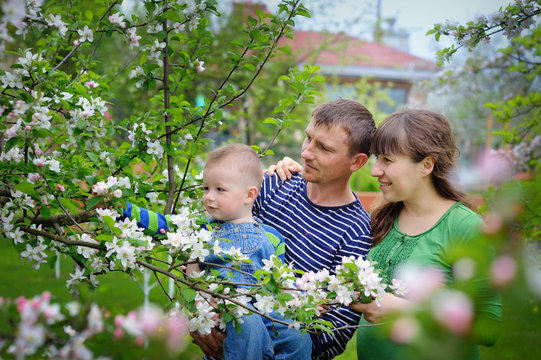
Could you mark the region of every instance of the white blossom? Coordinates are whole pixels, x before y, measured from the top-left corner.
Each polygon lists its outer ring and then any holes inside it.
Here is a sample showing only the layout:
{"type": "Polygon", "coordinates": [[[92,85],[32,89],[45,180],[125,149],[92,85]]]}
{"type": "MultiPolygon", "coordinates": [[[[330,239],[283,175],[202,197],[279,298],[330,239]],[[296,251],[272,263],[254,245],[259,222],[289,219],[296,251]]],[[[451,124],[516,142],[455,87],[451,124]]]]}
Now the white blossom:
{"type": "Polygon", "coordinates": [[[90,29],[86,24],[82,30],[80,29],[78,30],[78,34],[81,36],[79,40],[81,43],[85,41],[93,42],[93,33],[91,29],[90,29]]]}

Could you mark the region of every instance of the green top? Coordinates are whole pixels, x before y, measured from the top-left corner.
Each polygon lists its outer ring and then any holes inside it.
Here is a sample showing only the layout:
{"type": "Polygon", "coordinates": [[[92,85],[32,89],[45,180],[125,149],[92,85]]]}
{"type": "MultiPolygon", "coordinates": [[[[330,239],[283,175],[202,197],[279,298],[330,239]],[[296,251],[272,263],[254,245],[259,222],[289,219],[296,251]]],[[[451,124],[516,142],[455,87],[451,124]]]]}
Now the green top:
{"type": "MultiPolygon", "coordinates": [[[[399,230],[396,218],[394,226],[383,240],[368,253],[367,257],[378,263],[377,267],[382,271],[382,277],[391,280],[398,265],[408,262],[423,266],[436,266],[445,272],[448,282],[452,282],[452,262],[456,255],[457,247],[468,249],[474,248],[481,221],[480,216],[462,204],[457,202],[440,218],[434,226],[425,232],[414,236],[408,236],[399,230]]],[[[407,359],[409,355],[403,351],[407,350],[390,341],[383,333],[381,326],[364,327],[357,329],[357,349],[358,359],[407,359]]],[[[493,345],[498,336],[502,313],[501,298],[493,291],[489,290],[486,279],[477,279],[476,284],[478,288],[475,301],[476,307],[476,322],[484,323],[483,330],[488,322],[496,330],[492,332],[480,331],[478,342],[485,345],[493,345]]],[[[464,347],[466,352],[461,353],[460,359],[479,359],[479,346],[468,342],[464,347]]],[[[486,244],[482,244],[482,252],[485,257],[487,253],[486,244]]],[[[360,324],[365,325],[369,323],[362,318],[360,324]]],[[[418,352],[412,359],[420,359],[418,352]]]]}

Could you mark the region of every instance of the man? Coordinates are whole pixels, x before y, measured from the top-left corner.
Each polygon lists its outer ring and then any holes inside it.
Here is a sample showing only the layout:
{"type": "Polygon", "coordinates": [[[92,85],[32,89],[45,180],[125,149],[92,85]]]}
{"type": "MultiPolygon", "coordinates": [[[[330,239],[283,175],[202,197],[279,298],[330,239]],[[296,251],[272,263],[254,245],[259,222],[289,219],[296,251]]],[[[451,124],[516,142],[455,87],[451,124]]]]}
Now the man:
{"type": "MultiPolygon", "coordinates": [[[[253,210],[254,215],[260,217],[264,223],[275,228],[285,237],[286,246],[285,261],[302,271],[316,271],[327,269],[332,275],[344,256],[365,256],[370,247],[371,239],[370,217],[349,185],[351,175],[365,164],[369,156],[370,141],[376,129],[372,115],[364,106],[353,100],[337,99],[322,104],[313,111],[311,120],[306,129],[306,138],[303,143],[301,155],[304,167],[287,158],[271,169],[277,172],[279,176],[266,175],[253,210]]],[[[331,359],[344,351],[347,343],[355,332],[355,328],[341,328],[359,324],[360,315],[346,307],[329,311],[322,319],[333,322],[334,334],[312,335],[312,359],[331,359]]],[[[224,334],[214,331],[206,337],[193,332],[193,342],[199,345],[204,353],[211,356],[220,356],[224,334]]]]}

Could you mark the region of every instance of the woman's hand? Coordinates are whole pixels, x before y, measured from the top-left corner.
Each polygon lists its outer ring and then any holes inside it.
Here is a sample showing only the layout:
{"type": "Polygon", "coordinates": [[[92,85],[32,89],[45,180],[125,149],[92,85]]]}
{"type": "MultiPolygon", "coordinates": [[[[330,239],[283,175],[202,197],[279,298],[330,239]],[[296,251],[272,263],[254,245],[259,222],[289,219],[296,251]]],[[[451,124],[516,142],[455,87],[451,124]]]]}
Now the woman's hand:
{"type": "Polygon", "coordinates": [[[283,159],[279,161],[276,165],[272,165],[264,172],[272,176],[276,173],[280,178],[283,182],[287,179],[291,179],[293,173],[301,172],[303,168],[299,163],[292,159],[288,157],[284,157],[283,159]]]}
{"type": "Polygon", "coordinates": [[[381,306],[377,306],[375,301],[368,303],[353,303],[349,305],[351,309],[357,312],[363,313],[363,317],[370,323],[376,323],[380,322],[382,318],[391,313],[399,310],[403,309],[409,305],[409,301],[402,298],[396,296],[390,293],[385,293],[385,294],[381,302],[381,306]]]}

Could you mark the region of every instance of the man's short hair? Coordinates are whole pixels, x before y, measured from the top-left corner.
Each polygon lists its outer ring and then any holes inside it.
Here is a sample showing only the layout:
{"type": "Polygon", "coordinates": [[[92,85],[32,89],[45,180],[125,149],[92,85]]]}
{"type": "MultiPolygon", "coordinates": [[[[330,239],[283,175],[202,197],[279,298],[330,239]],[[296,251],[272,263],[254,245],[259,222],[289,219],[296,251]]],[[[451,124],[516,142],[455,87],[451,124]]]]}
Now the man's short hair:
{"type": "Polygon", "coordinates": [[[312,113],[312,118],[315,122],[315,126],[324,124],[328,127],[337,125],[341,125],[346,132],[349,149],[349,155],[354,155],[358,153],[364,153],[370,157],[370,145],[372,137],[376,130],[375,122],[371,113],[365,106],[356,101],[348,99],[336,99],[323,103],[316,107],[312,113]]]}
{"type": "Polygon", "coordinates": [[[206,159],[205,168],[212,166],[225,161],[231,166],[233,171],[237,171],[249,184],[255,186],[259,189],[262,183],[263,177],[263,166],[261,161],[254,149],[249,146],[244,144],[235,143],[219,147],[211,152],[210,152],[206,159]]]}

